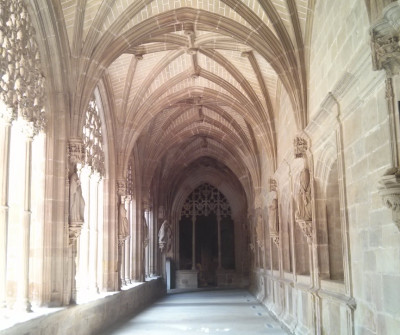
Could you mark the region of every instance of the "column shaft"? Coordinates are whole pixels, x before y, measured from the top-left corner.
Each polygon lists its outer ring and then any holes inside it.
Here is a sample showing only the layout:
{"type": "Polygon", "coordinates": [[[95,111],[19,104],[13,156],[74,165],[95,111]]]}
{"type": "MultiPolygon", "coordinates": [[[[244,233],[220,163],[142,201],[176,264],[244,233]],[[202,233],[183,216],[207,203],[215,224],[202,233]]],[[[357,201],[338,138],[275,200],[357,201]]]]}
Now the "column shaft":
{"type": "Polygon", "coordinates": [[[217,214],[217,220],[218,228],[217,226],[218,232],[218,269],[221,269],[222,267],[222,258],[221,233],[221,218],[219,214],[217,214]]]}
{"type": "Polygon", "coordinates": [[[197,216],[193,215],[192,220],[192,270],[195,270],[196,268],[196,263],[195,265],[196,257],[196,251],[195,253],[196,247],[195,239],[196,235],[195,232],[196,224],[195,226],[196,221],[196,217],[197,216]]]}
{"type": "Polygon", "coordinates": [[[31,185],[32,163],[32,137],[27,137],[25,144],[25,168],[24,191],[24,197],[23,220],[21,230],[22,245],[21,252],[21,266],[20,281],[18,287],[17,300],[16,304],[18,309],[25,310],[29,312],[31,311],[31,305],[29,299],[29,263],[30,241],[31,208],[31,185]]]}
{"type": "Polygon", "coordinates": [[[0,122],[0,151],[1,155],[0,166],[0,309],[6,307],[6,291],[7,269],[7,247],[8,225],[8,201],[9,179],[9,170],[10,148],[10,136],[11,122],[0,122]]]}

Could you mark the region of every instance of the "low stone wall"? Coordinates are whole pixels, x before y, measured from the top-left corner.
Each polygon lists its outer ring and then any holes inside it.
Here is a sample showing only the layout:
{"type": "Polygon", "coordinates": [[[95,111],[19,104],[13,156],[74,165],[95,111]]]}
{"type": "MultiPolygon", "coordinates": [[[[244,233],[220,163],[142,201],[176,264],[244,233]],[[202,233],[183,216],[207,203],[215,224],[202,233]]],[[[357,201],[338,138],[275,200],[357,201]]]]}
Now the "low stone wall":
{"type": "Polygon", "coordinates": [[[10,328],[0,331],[0,335],[65,335],[78,334],[82,335],[91,334],[98,334],[116,322],[138,313],[153,302],[160,298],[166,294],[166,288],[162,278],[143,283],[132,288],[118,292],[91,302],[73,306],[69,306],[58,311],[32,319],[23,323],[19,323],[10,328]]]}

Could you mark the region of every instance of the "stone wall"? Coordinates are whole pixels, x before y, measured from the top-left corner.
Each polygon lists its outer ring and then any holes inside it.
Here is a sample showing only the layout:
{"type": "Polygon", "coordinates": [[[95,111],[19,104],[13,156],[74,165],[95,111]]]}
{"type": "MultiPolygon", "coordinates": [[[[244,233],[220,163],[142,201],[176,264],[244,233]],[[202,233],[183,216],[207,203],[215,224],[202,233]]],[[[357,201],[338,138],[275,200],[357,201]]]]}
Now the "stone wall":
{"type": "Polygon", "coordinates": [[[157,279],[142,283],[132,288],[111,294],[101,299],[82,304],[59,309],[56,311],[50,309],[49,313],[33,318],[29,321],[21,323],[0,332],[1,335],[15,335],[19,334],[32,335],[54,335],[87,334],[97,334],[113,324],[127,317],[133,316],[158,299],[166,294],[165,286],[162,279],[157,279]]]}
{"type": "MultiPolygon", "coordinates": [[[[311,46],[309,93],[309,124],[299,135],[309,144],[302,162],[294,157],[294,148],[288,148],[289,141],[278,141],[278,145],[285,143],[284,148],[278,148],[278,167],[273,176],[277,182],[280,207],[280,248],[281,256],[279,269],[254,269],[251,291],[295,334],[397,334],[400,327],[400,233],[391,215],[391,211],[386,208],[378,191],[381,178],[396,160],[397,153],[393,151],[390,132],[396,119],[390,119],[387,72],[374,68],[370,42],[370,25],[364,1],[338,1],[316,3],[311,46]],[[312,177],[313,214],[310,241],[306,240],[302,230],[296,221],[296,195],[298,191],[298,177],[306,161],[312,177]]],[[[294,129],[293,118],[285,117],[278,128],[277,139],[283,137],[287,129],[294,129]]],[[[399,74],[391,72],[396,108],[399,95],[399,74]]],[[[266,248],[274,251],[273,241],[267,241],[266,248]]],[[[281,106],[281,118],[287,109],[281,106]]]]}

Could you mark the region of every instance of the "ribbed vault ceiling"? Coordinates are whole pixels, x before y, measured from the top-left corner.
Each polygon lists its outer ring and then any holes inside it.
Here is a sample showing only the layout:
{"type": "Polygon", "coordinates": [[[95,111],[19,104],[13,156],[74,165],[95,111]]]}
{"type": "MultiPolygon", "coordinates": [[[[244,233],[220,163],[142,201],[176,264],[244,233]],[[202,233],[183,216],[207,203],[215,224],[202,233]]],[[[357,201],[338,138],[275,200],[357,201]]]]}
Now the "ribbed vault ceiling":
{"type": "MultiPolygon", "coordinates": [[[[52,1],[60,22],[64,23],[64,35],[71,54],[71,89],[73,93],[72,109],[82,114],[98,81],[102,79],[105,84],[114,127],[116,150],[122,158],[124,170],[133,149],[139,154],[144,187],[150,188],[156,172],[165,180],[165,189],[177,188],[189,173],[194,174],[193,167],[210,171],[210,161],[215,162],[214,168],[236,177],[241,183],[246,193],[260,182],[260,152],[266,152],[273,168],[276,157],[276,136],[275,132],[280,89],[285,90],[289,96],[298,128],[303,128],[307,121],[306,78],[306,51],[310,35],[312,0],[251,0],[247,1],[225,0],[160,0],[156,1],[100,0],[63,0],[58,3],[52,1]]],[[[78,115],[75,119],[77,130],[80,122],[78,115]]]]}

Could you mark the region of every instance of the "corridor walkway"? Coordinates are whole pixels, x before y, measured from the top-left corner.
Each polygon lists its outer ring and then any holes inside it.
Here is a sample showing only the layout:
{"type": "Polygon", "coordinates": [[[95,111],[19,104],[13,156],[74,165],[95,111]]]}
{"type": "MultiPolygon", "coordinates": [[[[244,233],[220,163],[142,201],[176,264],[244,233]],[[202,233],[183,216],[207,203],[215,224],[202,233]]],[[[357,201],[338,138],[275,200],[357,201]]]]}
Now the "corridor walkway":
{"type": "Polygon", "coordinates": [[[255,335],[262,334],[271,335],[286,334],[275,320],[273,320],[265,308],[250,294],[244,290],[223,290],[221,291],[208,291],[174,294],[170,294],[135,317],[117,325],[101,334],[102,335],[168,335],[191,334],[216,334],[239,335],[255,335]]]}

